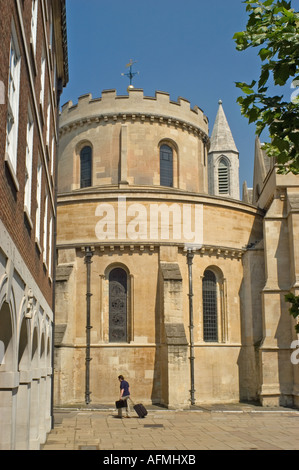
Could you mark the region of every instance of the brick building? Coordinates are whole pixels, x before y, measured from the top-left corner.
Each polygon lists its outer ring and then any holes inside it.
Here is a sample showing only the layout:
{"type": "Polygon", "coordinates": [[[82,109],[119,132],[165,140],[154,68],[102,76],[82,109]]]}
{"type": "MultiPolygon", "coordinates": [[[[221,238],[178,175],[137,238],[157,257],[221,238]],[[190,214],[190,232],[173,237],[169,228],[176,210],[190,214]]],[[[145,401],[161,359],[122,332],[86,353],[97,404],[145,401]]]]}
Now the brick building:
{"type": "Polygon", "coordinates": [[[51,427],[52,379],[52,349],[54,278],[53,263],[56,220],[56,182],[57,113],[60,94],[68,79],[65,0],[0,0],[0,190],[0,449],[38,449],[51,427]]]}

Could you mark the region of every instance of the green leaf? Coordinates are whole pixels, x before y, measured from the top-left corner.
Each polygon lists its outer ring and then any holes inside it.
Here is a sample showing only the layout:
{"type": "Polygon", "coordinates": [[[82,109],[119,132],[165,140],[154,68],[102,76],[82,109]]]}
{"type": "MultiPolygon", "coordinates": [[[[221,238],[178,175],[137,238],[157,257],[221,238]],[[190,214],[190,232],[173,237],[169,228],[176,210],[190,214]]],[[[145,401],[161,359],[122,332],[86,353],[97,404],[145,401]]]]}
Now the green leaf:
{"type": "Polygon", "coordinates": [[[250,124],[254,122],[258,119],[260,115],[260,111],[259,108],[255,108],[257,107],[253,108],[248,112],[249,122],[248,120],[249,124],[250,124]]]}
{"type": "Polygon", "coordinates": [[[264,7],[265,6],[269,6],[273,4],[273,0],[265,0],[267,1],[263,2],[264,7]]]}
{"type": "Polygon", "coordinates": [[[273,143],[273,145],[277,147],[281,153],[282,152],[285,151],[289,149],[289,143],[286,139],[282,139],[279,137],[275,136],[272,143],[273,143]]]}
{"type": "Polygon", "coordinates": [[[242,98],[242,100],[241,104],[247,109],[253,104],[255,100],[255,95],[253,94],[249,94],[251,95],[247,95],[247,96],[242,98]]]}
{"type": "MultiPolygon", "coordinates": [[[[299,313],[299,296],[296,296],[292,293],[290,293],[285,295],[285,301],[291,304],[291,308],[289,310],[290,315],[292,315],[295,319],[298,317],[299,313]]],[[[296,325],[296,330],[298,332],[299,332],[299,328],[298,330],[297,327],[299,327],[299,325],[296,325]]]]}
{"type": "Polygon", "coordinates": [[[289,137],[291,141],[295,146],[295,147],[299,148],[299,133],[297,132],[291,132],[290,134],[289,132],[289,137]]]}
{"type": "Polygon", "coordinates": [[[233,39],[238,40],[236,41],[243,39],[245,34],[245,32],[243,31],[241,32],[236,32],[233,37],[233,39]]]}
{"type": "Polygon", "coordinates": [[[235,41],[237,45],[237,49],[239,50],[243,50],[247,48],[249,44],[249,42],[247,38],[246,34],[243,30],[243,32],[238,32],[234,34],[233,39],[235,39],[235,41]]]}
{"type": "Polygon", "coordinates": [[[262,121],[258,121],[256,124],[256,133],[259,137],[265,128],[266,127],[266,123],[262,121]]]}
{"type": "Polygon", "coordinates": [[[259,52],[259,55],[262,61],[263,61],[272,56],[272,51],[266,48],[262,48],[259,52]]]}
{"type": "Polygon", "coordinates": [[[246,89],[247,90],[253,90],[251,89],[255,86],[256,82],[257,81],[252,81],[251,85],[244,82],[235,82],[236,86],[241,89],[241,90],[245,92],[244,90],[246,89]]]}
{"type": "Polygon", "coordinates": [[[254,10],[254,14],[257,15],[261,14],[263,11],[264,10],[260,7],[256,7],[254,10]]]}
{"type": "MultiPolygon", "coordinates": [[[[262,71],[258,84],[259,91],[261,91],[261,89],[265,84],[268,80],[269,76],[269,71],[270,70],[266,69],[262,71]]],[[[263,92],[266,91],[265,89],[263,92]]]]}
{"type": "Polygon", "coordinates": [[[288,10],[290,9],[283,8],[283,13],[286,17],[290,19],[293,18],[293,12],[291,11],[288,10]]]}
{"type": "Polygon", "coordinates": [[[246,86],[244,86],[243,88],[242,86],[242,90],[245,94],[250,95],[248,94],[253,94],[254,92],[255,91],[250,88],[246,86]]]}
{"type": "Polygon", "coordinates": [[[282,86],[285,85],[286,82],[290,76],[290,65],[287,63],[283,63],[277,65],[274,71],[274,78],[275,84],[282,86]]]}

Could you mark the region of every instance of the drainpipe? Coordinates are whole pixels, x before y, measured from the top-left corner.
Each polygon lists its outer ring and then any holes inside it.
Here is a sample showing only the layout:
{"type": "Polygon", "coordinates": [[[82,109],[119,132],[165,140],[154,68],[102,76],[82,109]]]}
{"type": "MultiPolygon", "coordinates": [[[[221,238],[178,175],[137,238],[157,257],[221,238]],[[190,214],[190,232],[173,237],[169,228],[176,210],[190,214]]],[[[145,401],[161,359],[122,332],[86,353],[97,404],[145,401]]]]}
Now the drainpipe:
{"type": "MultiPolygon", "coordinates": [[[[57,261],[56,257],[57,243],[57,205],[58,183],[58,146],[57,144],[55,154],[55,168],[53,197],[54,199],[55,213],[53,217],[53,236],[52,259],[52,271],[53,275],[52,282],[52,310],[53,314],[52,333],[51,367],[52,369],[50,399],[51,429],[54,429],[54,362],[55,333],[56,315],[56,267],[57,261]]],[[[63,89],[62,82],[60,78],[57,83],[57,109],[56,122],[59,123],[59,113],[60,99],[63,89]]]]}
{"type": "Polygon", "coordinates": [[[90,363],[91,359],[90,354],[90,331],[92,327],[90,324],[90,302],[92,294],[90,291],[90,283],[91,275],[90,277],[91,266],[93,253],[91,247],[85,247],[85,263],[87,267],[87,278],[86,301],[86,375],[85,380],[86,384],[85,389],[85,402],[87,405],[91,402],[90,395],[91,394],[90,389],[90,363]]]}
{"type": "Polygon", "coordinates": [[[194,385],[194,347],[193,330],[194,326],[193,321],[193,290],[192,271],[192,267],[194,255],[189,248],[187,252],[188,275],[189,281],[189,320],[190,342],[190,374],[191,384],[190,397],[191,405],[195,405],[195,401],[194,392],[195,394],[194,385]]]}

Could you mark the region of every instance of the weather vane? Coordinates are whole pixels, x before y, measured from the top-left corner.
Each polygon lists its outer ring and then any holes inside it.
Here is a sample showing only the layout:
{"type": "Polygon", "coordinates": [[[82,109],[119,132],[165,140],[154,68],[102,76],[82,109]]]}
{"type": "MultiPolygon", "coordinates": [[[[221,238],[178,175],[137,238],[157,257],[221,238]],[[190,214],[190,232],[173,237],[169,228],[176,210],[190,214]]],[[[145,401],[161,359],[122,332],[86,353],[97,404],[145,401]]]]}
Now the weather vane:
{"type": "Polygon", "coordinates": [[[130,82],[130,87],[134,87],[132,85],[132,81],[135,75],[139,74],[139,72],[133,72],[132,69],[133,65],[138,62],[133,60],[132,58],[129,63],[125,66],[130,69],[128,73],[124,73],[120,74],[123,76],[127,76],[129,78],[130,82]]]}

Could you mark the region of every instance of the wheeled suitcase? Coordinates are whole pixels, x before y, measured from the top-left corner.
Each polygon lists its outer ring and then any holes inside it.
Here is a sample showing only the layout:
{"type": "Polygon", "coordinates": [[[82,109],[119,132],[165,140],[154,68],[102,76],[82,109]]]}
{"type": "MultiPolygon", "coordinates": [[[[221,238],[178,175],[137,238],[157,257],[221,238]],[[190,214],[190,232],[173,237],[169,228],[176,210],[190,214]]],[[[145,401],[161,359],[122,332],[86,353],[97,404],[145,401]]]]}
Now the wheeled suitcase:
{"type": "Polygon", "coordinates": [[[145,405],[140,404],[136,404],[135,406],[134,404],[134,409],[136,412],[139,418],[145,418],[145,417],[148,413],[145,407],[143,406],[145,405]]]}

